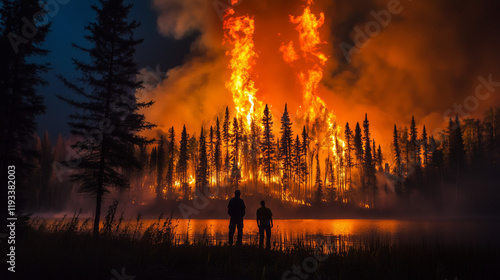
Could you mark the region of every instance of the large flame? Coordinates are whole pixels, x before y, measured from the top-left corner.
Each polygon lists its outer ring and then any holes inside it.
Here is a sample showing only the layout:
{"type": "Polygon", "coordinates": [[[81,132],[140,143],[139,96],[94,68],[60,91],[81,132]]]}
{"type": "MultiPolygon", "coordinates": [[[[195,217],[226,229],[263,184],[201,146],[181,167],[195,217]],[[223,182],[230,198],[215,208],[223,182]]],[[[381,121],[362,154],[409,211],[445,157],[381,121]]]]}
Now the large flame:
{"type": "MultiPolygon", "coordinates": [[[[336,117],[333,112],[328,110],[325,102],[318,94],[318,87],[323,77],[323,69],[328,59],[326,55],[321,51],[321,45],[326,44],[320,37],[319,28],[324,25],[325,20],[324,13],[320,13],[319,16],[313,14],[310,7],[313,3],[313,0],[308,0],[302,15],[294,17],[290,14],[290,22],[296,24],[296,28],[300,45],[300,55],[295,49],[293,41],[286,43],[282,43],[280,50],[283,55],[283,59],[288,63],[299,69],[299,80],[302,86],[304,109],[303,116],[308,123],[320,128],[327,136],[328,142],[326,146],[331,148],[328,153],[334,157],[337,169],[340,159],[344,155],[345,142],[339,137],[342,133],[342,128],[335,123],[336,117]]],[[[320,136],[316,134],[316,141],[319,141],[320,136]]],[[[344,171],[339,171],[342,175],[344,171]]]]}
{"type": "Polygon", "coordinates": [[[261,103],[256,97],[257,89],[251,75],[252,68],[256,64],[255,59],[257,55],[254,49],[254,42],[253,37],[255,29],[254,19],[248,15],[240,16],[234,16],[234,10],[230,8],[226,11],[223,24],[224,31],[224,42],[233,45],[233,49],[225,53],[231,56],[229,67],[232,71],[230,79],[226,84],[226,88],[231,91],[235,105],[236,113],[238,118],[245,118],[249,128],[255,112],[260,112],[261,103]]]}

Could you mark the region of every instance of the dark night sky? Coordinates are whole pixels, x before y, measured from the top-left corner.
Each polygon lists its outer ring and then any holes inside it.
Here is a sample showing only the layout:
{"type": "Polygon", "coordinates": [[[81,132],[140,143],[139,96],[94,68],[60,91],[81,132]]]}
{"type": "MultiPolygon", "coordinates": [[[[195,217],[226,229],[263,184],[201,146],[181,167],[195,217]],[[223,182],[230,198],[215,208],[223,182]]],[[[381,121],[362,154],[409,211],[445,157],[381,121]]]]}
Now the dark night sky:
{"type": "MultiPolygon", "coordinates": [[[[85,46],[87,42],[83,39],[85,33],[84,26],[95,19],[95,12],[89,7],[99,1],[91,0],[89,1],[70,1],[65,5],[61,5],[59,11],[52,19],[52,30],[48,35],[43,47],[52,52],[46,57],[36,58],[37,61],[50,62],[51,70],[44,75],[49,84],[39,90],[44,97],[47,108],[46,114],[37,118],[39,135],[43,135],[44,131],[48,131],[53,145],[59,133],[65,137],[69,137],[69,129],[67,123],[71,108],[62,101],[56,98],[57,94],[74,98],[74,93],[68,90],[56,76],[60,74],[70,79],[78,77],[72,64],[72,58],[86,59],[86,57],[82,52],[72,47],[72,43],[85,46]]],[[[155,70],[158,64],[162,73],[169,69],[182,63],[189,49],[192,39],[175,40],[164,37],[157,32],[157,14],[151,6],[150,1],[134,1],[134,6],[131,11],[129,18],[141,22],[141,26],[136,31],[136,38],[143,38],[144,42],[138,46],[136,58],[139,68],[149,67],[155,70]]]]}

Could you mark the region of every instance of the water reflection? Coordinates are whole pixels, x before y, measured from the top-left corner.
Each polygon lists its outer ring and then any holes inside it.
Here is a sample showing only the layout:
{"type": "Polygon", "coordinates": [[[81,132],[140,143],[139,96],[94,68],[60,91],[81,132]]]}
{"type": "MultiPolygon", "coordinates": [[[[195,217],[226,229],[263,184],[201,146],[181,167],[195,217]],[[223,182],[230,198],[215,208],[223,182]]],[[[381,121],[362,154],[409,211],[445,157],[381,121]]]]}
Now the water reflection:
{"type": "MultiPolygon", "coordinates": [[[[311,219],[292,219],[288,220],[275,220],[272,232],[272,243],[277,247],[288,248],[298,245],[316,247],[318,240],[328,241],[338,247],[362,246],[366,241],[377,240],[392,243],[396,241],[412,241],[433,240],[437,239],[443,242],[451,242],[462,243],[466,242],[483,243],[494,243],[499,232],[499,220],[482,219],[474,220],[435,221],[415,220],[385,220],[351,219],[321,220],[311,219]]],[[[191,242],[202,242],[215,245],[226,243],[229,221],[224,219],[208,219],[206,220],[174,220],[176,243],[181,244],[187,240],[191,242]]],[[[243,238],[244,244],[258,244],[258,230],[256,222],[252,220],[246,220],[244,224],[244,234],[243,238]]],[[[156,220],[144,220],[145,228],[156,220]]]]}

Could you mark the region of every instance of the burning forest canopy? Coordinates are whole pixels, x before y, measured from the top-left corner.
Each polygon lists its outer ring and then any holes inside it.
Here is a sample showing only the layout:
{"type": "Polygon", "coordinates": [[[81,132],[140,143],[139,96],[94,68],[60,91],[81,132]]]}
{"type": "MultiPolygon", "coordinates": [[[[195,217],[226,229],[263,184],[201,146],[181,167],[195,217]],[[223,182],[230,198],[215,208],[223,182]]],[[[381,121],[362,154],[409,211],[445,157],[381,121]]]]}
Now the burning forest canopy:
{"type": "MultiPolygon", "coordinates": [[[[238,186],[248,187],[249,193],[262,193],[301,204],[328,202],[353,203],[362,207],[374,207],[381,192],[406,198],[416,189],[421,196],[431,196],[432,190],[424,189],[419,169],[429,169],[428,179],[445,171],[434,169],[440,165],[456,168],[451,162],[457,160],[471,165],[478,155],[489,155],[488,163],[498,157],[497,146],[482,146],[497,141],[498,117],[496,108],[500,102],[497,92],[499,36],[490,36],[497,33],[493,2],[485,1],[457,5],[454,1],[426,2],[387,0],[360,1],[355,4],[340,1],[186,0],[153,0],[152,5],[158,16],[158,32],[173,39],[193,38],[189,53],[182,64],[169,70],[166,75],[146,69],[139,71],[145,87],[136,93],[141,101],[155,100],[154,105],[142,111],[148,121],[158,125],[155,130],[146,132],[146,136],[155,137],[157,142],[138,153],[146,169],[132,185],[148,190],[133,199],[138,205],[155,197],[192,198],[197,187],[221,185],[225,189],[215,197],[226,198],[238,186]],[[200,166],[207,166],[200,178],[200,166]],[[213,159],[218,148],[218,160],[213,159]]],[[[57,145],[63,147],[63,139],[57,145]]]]}

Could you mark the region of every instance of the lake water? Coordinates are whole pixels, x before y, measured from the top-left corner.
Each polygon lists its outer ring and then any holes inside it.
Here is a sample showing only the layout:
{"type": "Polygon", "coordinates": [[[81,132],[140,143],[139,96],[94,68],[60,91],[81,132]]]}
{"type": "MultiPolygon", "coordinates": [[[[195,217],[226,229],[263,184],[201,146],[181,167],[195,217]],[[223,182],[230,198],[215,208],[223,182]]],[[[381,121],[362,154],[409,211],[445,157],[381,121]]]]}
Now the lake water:
{"type": "MultiPolygon", "coordinates": [[[[409,220],[345,219],[289,219],[285,220],[275,220],[272,232],[272,244],[286,248],[299,243],[306,246],[315,247],[320,241],[327,241],[339,248],[347,248],[351,246],[361,246],[367,241],[375,239],[390,242],[404,241],[416,242],[440,240],[440,242],[456,244],[480,244],[484,245],[497,244],[500,233],[500,219],[437,220],[409,220]]],[[[173,220],[172,224],[175,228],[176,244],[184,243],[186,239],[190,242],[204,242],[210,244],[223,244],[227,242],[229,220],[223,219],[202,219],[198,220],[173,220]]],[[[243,244],[258,244],[258,228],[255,220],[244,220],[243,239],[243,244]]],[[[143,220],[144,228],[157,220],[143,220]]]]}
{"type": "MultiPolygon", "coordinates": [[[[345,250],[353,246],[363,246],[374,240],[392,243],[399,242],[410,242],[415,244],[438,241],[444,243],[470,245],[491,245],[500,246],[500,218],[484,218],[482,219],[434,219],[428,220],[418,219],[408,220],[376,219],[288,219],[274,220],[271,240],[274,247],[285,249],[293,247],[298,244],[313,248],[322,242],[330,243],[335,248],[339,250],[345,250]]],[[[228,233],[229,219],[196,219],[192,220],[174,219],[171,225],[174,229],[174,239],[176,244],[199,242],[215,245],[226,244],[228,239],[228,233]]],[[[243,244],[258,244],[259,238],[256,220],[244,220],[243,239],[243,244]]],[[[141,219],[140,231],[143,232],[158,219],[141,219]]],[[[62,222],[62,219],[43,219],[54,227],[62,222]]],[[[129,220],[129,231],[134,231],[138,226],[136,221],[129,220]]],[[[89,218],[84,226],[87,230],[91,230],[92,222],[89,218]]],[[[127,222],[123,221],[121,228],[123,229],[127,222]]],[[[160,223],[160,227],[166,221],[162,219],[160,223]]],[[[80,226],[85,222],[80,218],[80,226]]]]}

